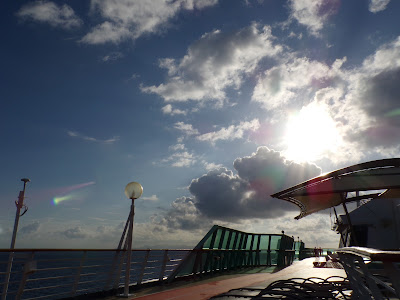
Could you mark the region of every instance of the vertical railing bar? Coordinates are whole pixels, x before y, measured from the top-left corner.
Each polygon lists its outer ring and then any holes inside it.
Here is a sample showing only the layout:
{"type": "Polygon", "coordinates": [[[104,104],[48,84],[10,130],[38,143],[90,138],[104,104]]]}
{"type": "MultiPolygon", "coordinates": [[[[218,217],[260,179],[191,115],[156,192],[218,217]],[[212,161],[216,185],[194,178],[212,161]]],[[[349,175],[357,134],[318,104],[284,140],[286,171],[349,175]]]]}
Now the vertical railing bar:
{"type": "Polygon", "coordinates": [[[272,265],[271,254],[271,243],[272,237],[273,236],[269,235],[268,247],[267,254],[267,265],[270,266],[272,265]]]}
{"type": "Polygon", "coordinates": [[[258,237],[257,247],[256,252],[257,250],[256,254],[255,265],[260,266],[261,262],[260,264],[260,250],[261,238],[261,234],[259,234],[258,237]]]}
{"type": "Polygon", "coordinates": [[[10,276],[12,268],[14,256],[14,252],[10,252],[8,261],[6,274],[5,279],[3,286],[2,296],[2,300],[6,300],[8,288],[10,276]]]}
{"type": "MultiPolygon", "coordinates": [[[[207,269],[209,265],[210,267],[210,271],[211,271],[213,267],[212,260],[213,255],[213,251],[207,251],[206,260],[204,266],[204,271],[206,272],[208,271],[207,269]]],[[[213,233],[213,234],[211,238],[209,249],[213,249],[214,244],[217,232],[219,228],[217,228],[213,233]]]]}
{"type": "Polygon", "coordinates": [[[248,254],[247,247],[248,236],[250,235],[246,234],[244,240],[242,247],[243,251],[243,260],[242,264],[246,265],[247,266],[246,254],[248,254]]]}
{"type": "Polygon", "coordinates": [[[237,241],[238,239],[238,232],[236,232],[234,240],[232,247],[232,252],[230,256],[229,265],[230,268],[233,268],[234,266],[235,254],[237,241]]]}
{"type": "Polygon", "coordinates": [[[253,250],[254,238],[254,234],[251,235],[251,240],[249,250],[250,250],[248,259],[248,263],[246,264],[251,265],[252,265],[252,260],[253,262],[252,256],[253,250]]]}
{"type": "Polygon", "coordinates": [[[239,252],[238,250],[236,260],[236,265],[237,267],[241,267],[242,265],[242,254],[243,252],[241,251],[243,247],[243,242],[245,234],[246,233],[241,233],[240,241],[239,242],[238,248],[239,252]]]}
{"type": "MultiPolygon", "coordinates": [[[[27,258],[24,268],[23,273],[19,287],[16,295],[15,300],[20,300],[24,291],[25,286],[27,279],[28,276],[32,273],[31,270],[27,270],[28,264],[32,263],[35,253],[33,250],[29,258],[27,258]]],[[[29,267],[31,267],[30,265],[29,267]]]]}
{"type": "Polygon", "coordinates": [[[230,267],[229,262],[230,262],[231,252],[230,245],[232,237],[232,232],[234,232],[230,229],[229,228],[229,233],[228,237],[227,244],[226,248],[230,250],[229,251],[227,255],[226,254],[224,259],[226,267],[229,271],[230,267]]]}
{"type": "Polygon", "coordinates": [[[138,282],[137,280],[137,285],[140,285],[143,279],[145,269],[146,269],[147,264],[150,253],[150,251],[152,250],[148,249],[147,248],[145,256],[143,260],[142,268],[141,269],[141,273],[139,275],[138,282]]]}
{"type": "Polygon", "coordinates": [[[87,253],[87,251],[85,250],[82,255],[80,262],[80,265],[76,275],[74,283],[71,291],[72,297],[76,295],[77,288],[79,284],[81,272],[86,259],[87,253]]]}
{"type": "Polygon", "coordinates": [[[164,256],[162,265],[159,278],[159,281],[162,282],[164,277],[166,267],[166,263],[169,261],[168,256],[168,251],[166,248],[164,251],[164,256]]]}
{"type": "MultiPolygon", "coordinates": [[[[120,283],[120,279],[122,268],[124,262],[126,251],[123,251],[119,261],[119,264],[115,280],[114,281],[114,289],[116,289],[118,288],[120,283]]],[[[123,249],[127,249],[128,243],[128,238],[126,238],[125,241],[123,249]]]]}
{"type": "Polygon", "coordinates": [[[200,258],[202,254],[201,250],[197,249],[195,249],[191,251],[195,252],[194,253],[195,258],[193,266],[192,273],[195,275],[200,272],[201,272],[200,258]]]}

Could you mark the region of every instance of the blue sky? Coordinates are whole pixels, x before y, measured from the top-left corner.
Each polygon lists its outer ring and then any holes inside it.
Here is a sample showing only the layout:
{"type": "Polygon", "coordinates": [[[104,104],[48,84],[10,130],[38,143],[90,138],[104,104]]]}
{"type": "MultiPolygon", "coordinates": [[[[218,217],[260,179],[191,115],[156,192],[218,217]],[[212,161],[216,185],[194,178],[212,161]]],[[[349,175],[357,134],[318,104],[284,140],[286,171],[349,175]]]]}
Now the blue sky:
{"type": "Polygon", "coordinates": [[[339,237],[330,230],[330,213],[317,214],[298,221],[292,219],[299,211],[290,204],[269,198],[270,194],[325,172],[368,160],[399,156],[400,134],[399,104],[400,52],[399,2],[387,0],[361,1],[322,0],[256,1],[200,0],[114,1],[8,1],[0,4],[3,43],[0,48],[1,103],[0,120],[1,155],[0,160],[0,247],[9,247],[15,212],[14,202],[22,185],[19,178],[30,177],[25,201],[30,210],[21,218],[17,247],[116,247],[129,209],[129,201],[122,193],[127,182],[138,181],[144,186],[144,194],[136,203],[134,248],[191,248],[214,223],[252,232],[284,232],[301,238],[310,246],[336,247],[339,237]]]}

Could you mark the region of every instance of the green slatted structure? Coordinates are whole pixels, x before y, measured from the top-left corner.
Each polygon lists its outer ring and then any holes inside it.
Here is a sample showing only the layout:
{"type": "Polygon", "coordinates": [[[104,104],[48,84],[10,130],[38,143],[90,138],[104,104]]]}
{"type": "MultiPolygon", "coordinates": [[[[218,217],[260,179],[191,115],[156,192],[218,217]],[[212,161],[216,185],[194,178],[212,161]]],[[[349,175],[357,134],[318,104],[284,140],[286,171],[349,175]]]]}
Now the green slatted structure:
{"type": "MultiPolygon", "coordinates": [[[[193,250],[189,252],[187,256],[169,277],[168,282],[178,277],[217,272],[247,267],[270,266],[276,266],[283,267],[291,264],[294,258],[296,249],[296,244],[293,238],[283,234],[260,234],[248,233],[216,225],[214,225],[193,250]]],[[[300,249],[300,243],[297,247],[300,249]]]]}

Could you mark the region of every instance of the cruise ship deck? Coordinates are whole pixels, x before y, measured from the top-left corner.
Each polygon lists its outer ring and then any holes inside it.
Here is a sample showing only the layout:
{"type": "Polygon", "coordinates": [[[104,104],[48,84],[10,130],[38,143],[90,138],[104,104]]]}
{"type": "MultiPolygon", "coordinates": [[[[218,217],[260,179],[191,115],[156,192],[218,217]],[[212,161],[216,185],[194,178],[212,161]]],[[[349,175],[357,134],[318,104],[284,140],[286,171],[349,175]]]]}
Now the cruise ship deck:
{"type": "MultiPolygon", "coordinates": [[[[191,299],[196,300],[209,299],[218,295],[222,296],[217,299],[228,299],[228,297],[220,295],[236,289],[245,288],[264,289],[272,283],[279,280],[286,280],[294,278],[317,278],[326,279],[330,277],[337,276],[341,278],[346,278],[346,272],[342,269],[330,267],[317,268],[312,265],[316,258],[308,258],[300,261],[296,261],[290,266],[276,272],[277,268],[266,267],[254,268],[237,273],[223,275],[201,280],[195,280],[187,282],[179,282],[174,284],[150,288],[141,290],[133,294],[129,299],[152,300],[176,300],[191,299]]],[[[105,300],[111,300],[122,299],[118,297],[110,297],[105,300]]],[[[229,299],[240,299],[230,296],[229,299]]]]}

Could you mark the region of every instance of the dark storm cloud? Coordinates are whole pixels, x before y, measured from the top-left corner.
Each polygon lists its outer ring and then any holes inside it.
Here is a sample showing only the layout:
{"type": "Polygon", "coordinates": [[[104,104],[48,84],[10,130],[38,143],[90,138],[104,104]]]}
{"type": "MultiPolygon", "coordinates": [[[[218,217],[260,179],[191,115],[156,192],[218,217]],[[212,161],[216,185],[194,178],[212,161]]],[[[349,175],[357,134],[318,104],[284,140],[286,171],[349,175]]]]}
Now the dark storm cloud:
{"type": "Polygon", "coordinates": [[[276,218],[282,216],[288,211],[299,210],[296,206],[287,202],[271,198],[270,195],[280,190],[319,175],[322,171],[315,165],[306,163],[300,164],[285,160],[279,153],[266,147],[259,147],[256,152],[249,156],[236,159],[233,166],[239,174],[235,174],[230,170],[223,168],[213,170],[202,176],[193,180],[189,186],[189,190],[193,197],[183,197],[174,201],[171,208],[158,223],[159,226],[175,229],[196,229],[209,224],[215,220],[219,221],[236,222],[243,220],[257,218],[276,218]]]}
{"type": "Polygon", "coordinates": [[[365,83],[366,89],[362,101],[362,106],[369,116],[377,118],[380,121],[385,121],[385,123],[389,123],[396,126],[400,126],[400,117],[393,115],[394,111],[400,108],[400,67],[395,69],[382,72],[369,79],[365,83]]]}
{"type": "Polygon", "coordinates": [[[359,103],[360,107],[366,114],[370,120],[370,126],[361,132],[356,132],[350,137],[354,140],[357,140],[369,146],[377,146],[390,147],[399,145],[400,133],[400,67],[383,71],[363,81],[361,86],[361,90],[359,103]]]}

